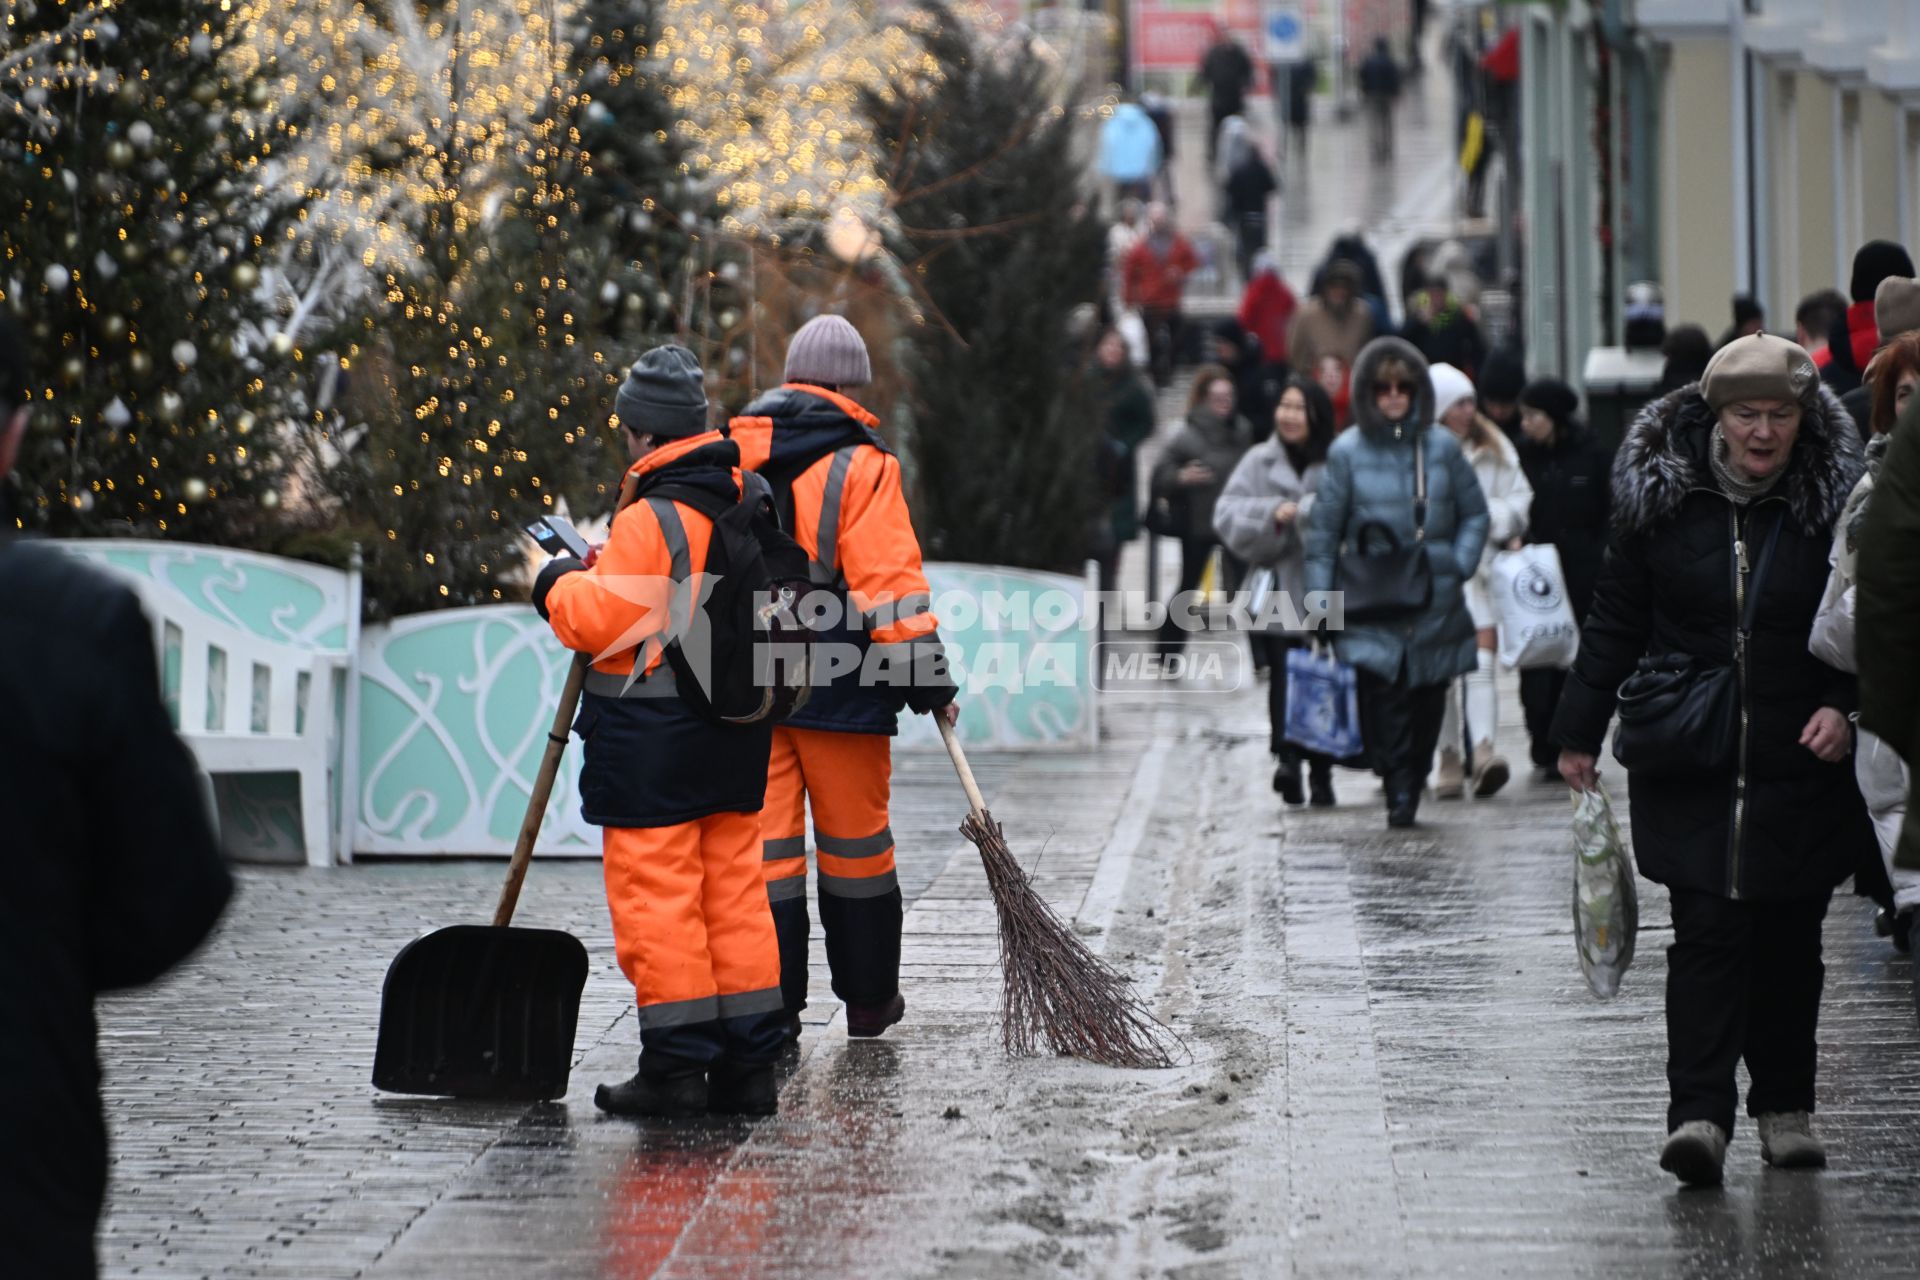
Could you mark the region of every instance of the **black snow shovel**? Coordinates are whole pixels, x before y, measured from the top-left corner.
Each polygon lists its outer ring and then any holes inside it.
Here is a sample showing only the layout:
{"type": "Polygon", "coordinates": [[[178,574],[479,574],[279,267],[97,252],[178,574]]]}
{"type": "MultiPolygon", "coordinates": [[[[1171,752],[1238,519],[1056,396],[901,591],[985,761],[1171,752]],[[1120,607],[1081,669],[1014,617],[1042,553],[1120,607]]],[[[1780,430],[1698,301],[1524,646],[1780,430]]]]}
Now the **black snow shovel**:
{"type": "Polygon", "coordinates": [[[579,653],[572,663],[491,926],[461,925],[436,930],[408,944],[393,961],[386,975],[372,1080],[376,1088],[387,1092],[529,1102],[559,1098],[567,1091],[579,1005],[589,962],[580,940],[563,931],[509,927],[566,743],[590,659],[579,653]]]}

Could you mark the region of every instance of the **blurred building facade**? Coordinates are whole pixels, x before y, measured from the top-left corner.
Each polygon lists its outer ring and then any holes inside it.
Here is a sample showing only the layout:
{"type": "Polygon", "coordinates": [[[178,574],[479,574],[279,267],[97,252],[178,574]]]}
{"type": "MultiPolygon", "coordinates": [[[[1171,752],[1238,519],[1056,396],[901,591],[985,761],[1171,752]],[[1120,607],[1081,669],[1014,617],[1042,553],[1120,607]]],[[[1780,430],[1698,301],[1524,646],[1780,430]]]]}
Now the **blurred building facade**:
{"type": "Polygon", "coordinates": [[[1657,281],[1664,289],[1667,323],[1697,322],[1716,334],[1728,324],[1732,294],[1751,293],[1765,305],[1769,330],[1791,334],[1797,301],[1818,288],[1846,288],[1853,251],[1872,238],[1920,242],[1920,0],[1538,0],[1511,7],[1522,36],[1522,192],[1526,337],[1531,368],[1579,380],[1587,350],[1621,342],[1624,290],[1635,281],[1657,281]]]}

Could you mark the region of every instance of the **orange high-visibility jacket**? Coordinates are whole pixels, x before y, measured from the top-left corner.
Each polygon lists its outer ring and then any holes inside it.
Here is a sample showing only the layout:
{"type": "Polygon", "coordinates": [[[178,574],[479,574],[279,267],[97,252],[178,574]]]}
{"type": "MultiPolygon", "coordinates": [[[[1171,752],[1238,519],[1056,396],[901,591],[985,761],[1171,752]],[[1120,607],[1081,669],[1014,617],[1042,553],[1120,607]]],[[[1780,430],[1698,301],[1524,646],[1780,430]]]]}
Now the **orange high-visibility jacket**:
{"type": "Polygon", "coordinates": [[[838,673],[827,687],[816,686],[807,704],[786,722],[793,727],[892,734],[902,706],[924,711],[950,703],[955,693],[938,633],[920,547],[903,492],[899,460],[874,429],[879,419],[853,400],[823,387],[791,383],[756,399],[729,427],[741,450],[742,466],[765,473],[776,485],[791,479],[793,537],[812,559],[815,584],[841,594],[843,625],[819,641],[849,645],[862,651],[861,669],[838,673]]]}
{"type": "Polygon", "coordinates": [[[721,812],[755,812],[763,806],[771,726],[722,726],[707,722],[676,696],[673,670],[663,662],[662,644],[684,627],[698,595],[712,529],[711,520],[687,504],[644,494],[648,481],[669,479],[738,498],[741,491],[738,448],[720,432],[707,432],[661,446],[634,464],[628,474],[639,481],[641,497],[616,516],[605,545],[591,570],[570,559],[549,563],[536,582],[533,602],[566,648],[593,656],[574,730],[586,745],[580,784],[583,815],[589,822],[616,827],[665,826],[721,812]]]}

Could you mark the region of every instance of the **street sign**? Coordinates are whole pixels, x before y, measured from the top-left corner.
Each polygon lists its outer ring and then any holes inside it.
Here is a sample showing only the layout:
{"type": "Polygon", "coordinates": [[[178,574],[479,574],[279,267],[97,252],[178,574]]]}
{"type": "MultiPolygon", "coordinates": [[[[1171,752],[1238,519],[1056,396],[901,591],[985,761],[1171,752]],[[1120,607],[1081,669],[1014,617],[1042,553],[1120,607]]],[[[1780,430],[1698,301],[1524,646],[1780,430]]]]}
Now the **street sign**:
{"type": "Polygon", "coordinates": [[[1296,5],[1277,5],[1268,8],[1264,30],[1266,59],[1271,64],[1289,64],[1299,62],[1305,55],[1305,27],[1300,8],[1296,5]]]}

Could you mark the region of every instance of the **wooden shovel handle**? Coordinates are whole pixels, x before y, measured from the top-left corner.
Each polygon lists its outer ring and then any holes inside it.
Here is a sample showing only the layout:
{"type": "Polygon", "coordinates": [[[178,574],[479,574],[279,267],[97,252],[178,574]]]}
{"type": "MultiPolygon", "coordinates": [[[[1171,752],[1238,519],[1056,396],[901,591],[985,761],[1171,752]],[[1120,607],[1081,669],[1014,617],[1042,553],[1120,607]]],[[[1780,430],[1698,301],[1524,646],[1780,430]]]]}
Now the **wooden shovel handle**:
{"type": "MultiPolygon", "coordinates": [[[[589,654],[575,653],[549,733],[546,748],[530,794],[517,842],[493,917],[493,926],[504,927],[510,924],[555,781],[592,660],[589,654]]],[[[616,508],[616,516],[636,499],[638,476],[629,472],[623,479],[616,508]]]]}
{"type": "Polygon", "coordinates": [[[492,922],[498,928],[510,924],[567,743],[591,659],[586,653],[576,653],[570,666],[539,769],[532,788],[515,848],[492,922]]]}
{"type": "Polygon", "coordinates": [[[985,821],[986,804],[957,736],[954,726],[948,723],[944,715],[936,713],[935,718],[945,745],[965,793],[974,816],[985,821]]]}

